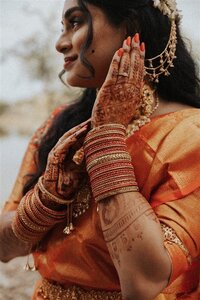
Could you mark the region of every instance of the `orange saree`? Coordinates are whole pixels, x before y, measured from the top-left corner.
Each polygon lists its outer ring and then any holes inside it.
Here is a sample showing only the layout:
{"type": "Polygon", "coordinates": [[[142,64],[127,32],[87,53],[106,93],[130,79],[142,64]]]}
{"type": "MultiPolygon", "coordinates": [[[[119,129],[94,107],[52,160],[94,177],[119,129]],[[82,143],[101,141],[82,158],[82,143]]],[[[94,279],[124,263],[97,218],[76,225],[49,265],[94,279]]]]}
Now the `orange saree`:
{"type": "MultiPolygon", "coordinates": [[[[187,255],[180,246],[172,241],[167,240],[164,242],[172,262],[172,272],[169,285],[155,300],[191,299],[197,300],[199,296],[198,289],[200,270],[199,266],[200,252],[200,222],[199,218],[200,212],[200,178],[199,174],[200,168],[200,111],[193,108],[152,118],[150,123],[145,125],[137,132],[127,139],[127,145],[132,158],[136,176],[140,191],[151,204],[160,221],[173,229],[188,251],[187,255]]],[[[50,281],[57,282],[66,288],[73,285],[91,290],[120,291],[120,286],[118,277],[104,241],[99,219],[96,209],[96,205],[93,201],[86,213],[75,221],[75,229],[71,235],[65,236],[62,231],[66,224],[58,225],[46,235],[39,248],[34,254],[35,265],[42,276],[50,281]]],[[[33,157],[37,149],[32,139],[24,159],[14,190],[4,208],[5,211],[16,209],[22,194],[23,176],[35,168],[33,157]]],[[[39,295],[39,283],[33,296],[34,300],[42,299],[39,295]]]]}

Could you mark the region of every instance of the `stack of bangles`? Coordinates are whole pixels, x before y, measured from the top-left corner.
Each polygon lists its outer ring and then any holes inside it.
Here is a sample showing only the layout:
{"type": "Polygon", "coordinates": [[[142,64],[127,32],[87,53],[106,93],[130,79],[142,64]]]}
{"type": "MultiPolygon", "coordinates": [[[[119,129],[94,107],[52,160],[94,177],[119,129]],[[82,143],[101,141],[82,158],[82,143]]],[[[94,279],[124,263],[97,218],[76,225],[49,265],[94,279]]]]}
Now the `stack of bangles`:
{"type": "MultiPolygon", "coordinates": [[[[38,242],[54,225],[63,221],[66,220],[66,210],[58,211],[53,210],[45,206],[40,199],[40,192],[39,184],[36,184],[34,188],[27,193],[21,200],[14,218],[12,224],[12,229],[17,238],[25,242],[29,242],[34,243],[38,242]]],[[[54,199],[54,195],[48,194],[52,196],[50,200],[54,199]]],[[[42,176],[39,181],[41,185],[42,180],[42,176]]]]}
{"type": "Polygon", "coordinates": [[[106,124],[91,130],[87,135],[84,144],[84,150],[86,161],[87,170],[89,175],[93,195],[96,202],[101,201],[101,200],[114,195],[126,192],[134,191],[138,191],[138,187],[135,179],[134,170],[131,162],[131,158],[128,152],[125,140],[126,129],[123,125],[117,124],[106,124]]]}

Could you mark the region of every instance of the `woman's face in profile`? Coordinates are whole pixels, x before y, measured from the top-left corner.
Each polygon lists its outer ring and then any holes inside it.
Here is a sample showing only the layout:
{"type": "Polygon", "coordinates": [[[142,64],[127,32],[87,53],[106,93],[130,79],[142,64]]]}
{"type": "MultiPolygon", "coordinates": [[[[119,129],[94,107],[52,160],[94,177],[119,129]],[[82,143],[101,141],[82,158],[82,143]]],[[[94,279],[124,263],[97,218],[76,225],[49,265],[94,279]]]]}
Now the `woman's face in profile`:
{"type": "Polygon", "coordinates": [[[86,40],[89,24],[85,12],[79,7],[76,0],[66,0],[64,5],[62,17],[62,32],[56,44],[56,50],[63,54],[63,64],[67,75],[66,78],[67,83],[72,86],[87,87],[100,87],[103,83],[107,74],[112,58],[116,50],[122,46],[122,43],[126,36],[126,31],[124,26],[117,28],[111,25],[102,10],[95,6],[91,5],[86,5],[91,15],[93,24],[93,40],[89,48],[85,52],[84,56],[95,69],[95,76],[91,79],[91,72],[81,63],[80,56],[81,47],[86,40]]]}

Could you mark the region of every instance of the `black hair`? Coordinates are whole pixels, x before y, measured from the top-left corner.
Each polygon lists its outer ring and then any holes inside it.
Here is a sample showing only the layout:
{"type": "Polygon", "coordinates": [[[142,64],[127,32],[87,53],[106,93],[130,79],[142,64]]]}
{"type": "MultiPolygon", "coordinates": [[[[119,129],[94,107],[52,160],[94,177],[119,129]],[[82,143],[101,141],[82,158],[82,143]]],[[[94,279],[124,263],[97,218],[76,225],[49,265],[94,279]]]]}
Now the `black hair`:
{"type": "MultiPolygon", "coordinates": [[[[92,17],[87,7],[88,3],[101,9],[107,17],[110,24],[118,27],[125,23],[127,31],[127,36],[132,36],[139,31],[141,41],[145,42],[146,48],[146,58],[151,58],[161,53],[165,48],[170,35],[171,23],[168,17],[163,15],[159,10],[154,8],[151,0],[78,0],[78,4],[85,13],[88,21],[88,32],[85,42],[82,46],[80,56],[82,62],[88,69],[93,77],[95,73],[94,68],[84,56],[85,52],[92,43],[93,35],[92,17]]],[[[177,58],[174,61],[174,68],[170,68],[170,76],[160,76],[157,86],[157,91],[159,96],[167,101],[174,101],[192,106],[200,109],[200,87],[199,80],[196,74],[196,66],[181,36],[179,27],[179,23],[177,20],[177,47],[176,54],[177,58]]],[[[37,182],[38,178],[45,170],[48,154],[52,148],[63,134],[71,128],[89,118],[91,114],[96,95],[95,89],[87,89],[80,100],[63,111],[55,120],[48,132],[40,144],[37,154],[37,172],[31,176],[24,188],[24,194],[37,182]]]]}

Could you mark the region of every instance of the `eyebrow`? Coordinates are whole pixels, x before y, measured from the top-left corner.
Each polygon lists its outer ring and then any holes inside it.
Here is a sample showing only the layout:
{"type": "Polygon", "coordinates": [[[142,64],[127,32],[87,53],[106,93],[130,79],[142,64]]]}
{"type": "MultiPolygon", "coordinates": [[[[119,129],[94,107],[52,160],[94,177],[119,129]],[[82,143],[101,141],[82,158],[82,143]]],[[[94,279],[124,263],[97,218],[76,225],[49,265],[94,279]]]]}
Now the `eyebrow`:
{"type": "Polygon", "coordinates": [[[67,9],[63,16],[65,19],[68,19],[73,12],[78,11],[82,11],[80,12],[84,11],[78,6],[74,6],[76,7],[69,8],[68,11],[67,9]]]}

